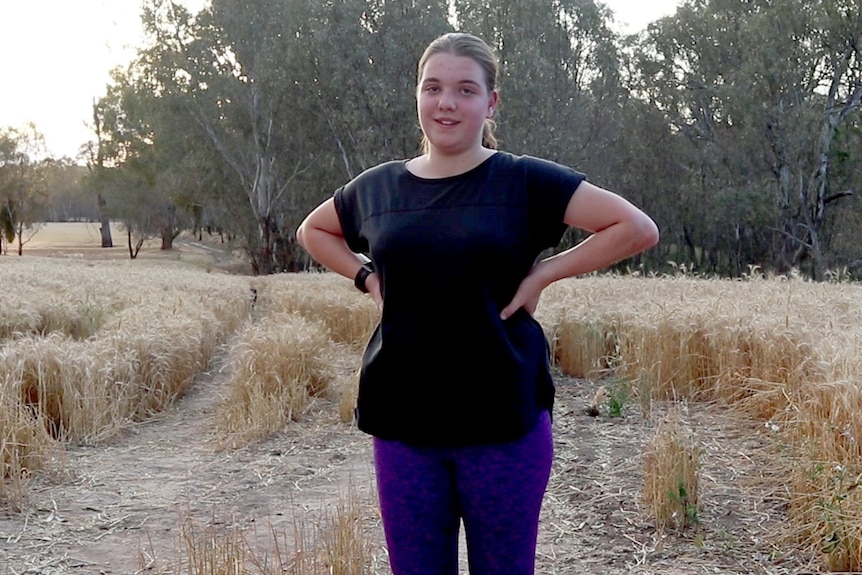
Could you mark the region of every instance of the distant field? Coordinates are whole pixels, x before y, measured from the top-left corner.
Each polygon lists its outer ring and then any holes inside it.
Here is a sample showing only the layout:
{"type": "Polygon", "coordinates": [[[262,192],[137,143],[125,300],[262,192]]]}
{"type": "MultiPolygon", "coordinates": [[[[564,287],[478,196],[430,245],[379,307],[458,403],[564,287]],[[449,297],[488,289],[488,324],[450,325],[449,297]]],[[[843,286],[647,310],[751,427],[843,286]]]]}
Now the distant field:
{"type": "MultiPolygon", "coordinates": [[[[44,224],[26,245],[23,249],[68,248],[101,248],[101,241],[100,224],[95,222],[54,222],[44,224]]],[[[126,234],[120,224],[113,223],[111,227],[112,238],[115,246],[119,244],[122,248],[126,243],[126,234]]]]}
{"type": "MultiPolygon", "coordinates": [[[[127,233],[121,223],[111,223],[112,248],[102,248],[100,226],[97,222],[53,222],[43,224],[26,242],[23,247],[22,256],[38,256],[91,259],[130,259],[127,233]]],[[[159,259],[180,260],[210,268],[215,267],[235,273],[250,273],[250,267],[240,250],[222,243],[214,236],[210,238],[204,237],[200,243],[189,234],[183,233],[174,242],[173,249],[169,251],[161,250],[161,238],[151,238],[146,241],[137,255],[137,259],[159,259]]],[[[7,255],[17,255],[17,241],[5,247],[7,255]]],[[[137,237],[133,237],[133,242],[137,242],[137,237]]]]}

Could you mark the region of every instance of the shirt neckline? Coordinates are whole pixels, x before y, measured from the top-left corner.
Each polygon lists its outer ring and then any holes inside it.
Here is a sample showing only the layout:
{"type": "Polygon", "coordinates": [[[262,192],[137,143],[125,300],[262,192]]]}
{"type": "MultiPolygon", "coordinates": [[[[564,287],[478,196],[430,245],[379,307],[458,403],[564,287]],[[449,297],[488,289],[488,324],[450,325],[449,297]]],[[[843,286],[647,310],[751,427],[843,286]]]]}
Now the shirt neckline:
{"type": "Polygon", "coordinates": [[[456,174],[439,178],[429,178],[416,175],[407,168],[407,163],[412,160],[412,158],[403,160],[401,163],[402,168],[406,174],[418,181],[430,183],[440,183],[449,181],[464,177],[474,173],[482,169],[493,161],[501,152],[496,150],[493,154],[469,170],[456,174]]]}

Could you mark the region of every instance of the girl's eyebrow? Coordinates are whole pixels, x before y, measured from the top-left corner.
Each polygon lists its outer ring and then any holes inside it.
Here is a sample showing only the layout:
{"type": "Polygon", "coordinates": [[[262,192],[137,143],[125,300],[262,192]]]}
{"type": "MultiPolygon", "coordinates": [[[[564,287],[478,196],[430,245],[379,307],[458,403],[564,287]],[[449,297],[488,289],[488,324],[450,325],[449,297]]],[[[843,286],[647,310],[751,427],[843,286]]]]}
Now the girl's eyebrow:
{"type": "MultiPolygon", "coordinates": [[[[471,79],[464,79],[457,82],[459,84],[469,84],[478,87],[481,85],[479,83],[471,79]]],[[[430,78],[426,78],[422,80],[422,84],[431,83],[438,83],[440,82],[439,78],[431,77],[430,78]]]]}

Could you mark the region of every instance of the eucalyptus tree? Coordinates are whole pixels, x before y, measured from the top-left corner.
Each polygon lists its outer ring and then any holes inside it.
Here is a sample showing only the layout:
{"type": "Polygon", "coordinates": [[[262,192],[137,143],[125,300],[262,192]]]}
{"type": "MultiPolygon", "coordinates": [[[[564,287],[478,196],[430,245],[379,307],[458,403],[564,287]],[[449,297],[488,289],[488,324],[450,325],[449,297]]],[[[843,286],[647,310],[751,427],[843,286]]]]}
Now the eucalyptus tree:
{"type": "Polygon", "coordinates": [[[44,137],[31,122],[30,123],[21,128],[8,127],[0,129],[0,225],[2,229],[3,238],[9,244],[17,238],[17,252],[19,256],[23,254],[23,247],[41,227],[43,222],[39,219],[47,197],[46,191],[45,172],[48,160],[44,137]]]}
{"type": "MultiPolygon", "coordinates": [[[[862,205],[862,194],[855,194],[842,199],[842,210],[830,210],[825,228],[828,232],[830,253],[834,261],[838,262],[834,267],[840,272],[844,267],[859,280],[862,269],[862,205]]],[[[830,187],[839,190],[858,190],[862,185],[862,113],[856,112],[848,117],[847,121],[839,130],[831,151],[830,187]]]]}
{"type": "Polygon", "coordinates": [[[185,187],[197,175],[186,171],[182,160],[190,146],[180,117],[171,112],[169,99],[148,86],[139,61],[132,61],[125,70],[115,69],[107,93],[94,105],[94,120],[98,130],[98,149],[93,151],[96,158],[92,165],[92,185],[99,188],[102,200],[113,218],[121,220],[126,228],[131,257],[135,258],[144,240],[154,236],[161,237],[161,249],[171,249],[175,238],[185,226],[181,222],[179,210],[187,193],[185,187]],[[132,235],[136,235],[136,244],[132,245],[132,235]]]}
{"type": "MultiPolygon", "coordinates": [[[[628,146],[628,135],[625,125],[628,94],[623,84],[620,40],[611,28],[613,14],[604,4],[590,0],[454,0],[453,5],[458,27],[483,37],[496,51],[500,64],[499,89],[502,95],[497,117],[501,147],[513,152],[542,156],[573,166],[587,173],[591,180],[612,189],[649,210],[648,190],[619,170],[619,149],[628,146]]],[[[584,234],[570,230],[564,240],[564,246],[578,241],[584,234]]],[[[643,262],[649,255],[637,257],[637,262],[643,262]]]]}
{"type": "MultiPolygon", "coordinates": [[[[190,130],[205,137],[233,173],[248,209],[236,212],[239,219],[249,212],[257,232],[248,238],[249,252],[258,273],[295,269],[302,257],[292,233],[302,216],[338,183],[381,160],[415,153],[419,141],[413,101],[416,62],[426,42],[448,28],[448,3],[380,0],[293,0],[287,3],[264,0],[216,0],[195,17],[169,0],[152,0],[145,6],[144,19],[149,44],[141,52],[141,62],[153,93],[172,97],[196,125],[190,130]]],[[[225,190],[225,204],[238,207],[229,190],[225,190]]]]}
{"type": "Polygon", "coordinates": [[[103,109],[95,98],[92,107],[92,116],[93,122],[90,126],[96,139],[82,145],[79,152],[79,158],[86,164],[87,172],[83,182],[85,189],[90,190],[96,199],[96,207],[100,226],[101,248],[113,248],[113,241],[110,224],[110,215],[105,194],[107,181],[106,148],[109,144],[109,139],[103,127],[102,116],[103,109]]]}
{"type": "Polygon", "coordinates": [[[312,31],[310,100],[324,121],[331,141],[337,153],[340,166],[335,181],[342,181],[381,161],[415,155],[419,147],[420,137],[415,105],[415,92],[418,62],[424,49],[435,37],[452,30],[448,0],[329,0],[318,4],[310,27],[312,31]]]}
{"type": "Polygon", "coordinates": [[[837,156],[831,152],[840,128],[862,102],[862,65],[858,46],[862,45],[862,16],[856,0],[745,0],[688,0],[674,15],[652,26],[642,46],[643,90],[696,152],[688,165],[691,188],[702,202],[704,221],[712,220],[712,228],[700,226],[702,246],[713,253],[732,250],[762,259],[750,263],[767,264],[770,258],[782,268],[801,267],[818,279],[832,262],[828,256],[827,212],[838,209],[853,190],[832,190],[830,174],[837,156]]]}
{"type": "Polygon", "coordinates": [[[0,129],[0,254],[7,253],[3,248],[4,240],[7,245],[12,243],[16,236],[16,224],[18,217],[17,205],[13,200],[13,191],[18,188],[16,174],[16,167],[27,160],[19,153],[16,133],[10,128],[0,129]]]}
{"type": "Polygon", "coordinates": [[[68,158],[57,159],[49,158],[45,161],[46,201],[40,216],[41,221],[63,222],[76,221],[93,221],[97,216],[95,203],[82,183],[87,170],[68,158]]]}
{"type": "Polygon", "coordinates": [[[284,215],[295,210],[297,180],[315,163],[317,149],[313,135],[316,116],[308,113],[301,65],[309,32],[306,26],[314,1],[275,2],[264,0],[215,0],[195,18],[181,6],[166,0],[152,0],[145,8],[143,20],[149,36],[149,46],[141,52],[152,90],[160,94],[170,94],[194,123],[196,132],[206,138],[233,172],[254,221],[256,235],[249,238],[248,250],[256,272],[267,273],[289,268],[296,252],[284,215]]]}
{"type": "Polygon", "coordinates": [[[603,4],[587,0],[456,0],[453,4],[459,28],[481,36],[495,48],[500,62],[500,79],[501,103],[498,116],[499,132],[503,145],[511,151],[539,155],[581,166],[597,168],[614,135],[607,128],[614,125],[611,115],[623,96],[619,80],[619,61],[616,38],[610,27],[612,14],[603,4]]]}
{"type": "Polygon", "coordinates": [[[663,268],[669,262],[684,262],[695,261],[697,254],[686,248],[694,243],[687,241],[691,233],[690,226],[674,226],[675,222],[696,221],[699,208],[697,201],[688,191],[688,186],[683,184],[689,176],[683,165],[683,159],[689,150],[669,127],[664,114],[649,102],[634,96],[638,90],[632,86],[630,95],[614,113],[616,121],[607,127],[617,136],[600,164],[605,171],[601,181],[634,202],[654,219],[662,231],[662,240],[656,247],[641,255],[638,261],[648,263],[651,270],[663,268]]]}

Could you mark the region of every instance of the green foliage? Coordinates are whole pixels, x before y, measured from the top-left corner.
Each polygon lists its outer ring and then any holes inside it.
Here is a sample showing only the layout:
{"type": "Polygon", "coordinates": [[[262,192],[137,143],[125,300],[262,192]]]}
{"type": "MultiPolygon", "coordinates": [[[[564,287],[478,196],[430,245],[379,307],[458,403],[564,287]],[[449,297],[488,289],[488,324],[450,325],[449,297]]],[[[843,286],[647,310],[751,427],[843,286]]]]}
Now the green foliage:
{"type": "Polygon", "coordinates": [[[674,504],[677,508],[677,524],[683,532],[686,528],[695,527],[699,524],[698,508],[696,503],[690,498],[684,481],[679,478],[676,490],[668,492],[668,497],[674,504]]]}
{"type": "MultiPolygon", "coordinates": [[[[862,44],[859,4],[848,0],[787,1],[689,0],[641,33],[624,39],[614,33],[610,9],[595,0],[404,0],[296,0],[215,0],[196,15],[170,0],[146,0],[142,20],[147,34],[134,60],[114,71],[109,89],[96,104],[93,121],[98,143],[90,150],[87,189],[104,201],[99,216],[120,218],[142,235],[161,235],[164,241],[184,227],[214,227],[241,239],[262,273],[302,265],[291,233],[303,216],[347,179],[382,161],[416,155],[420,138],[415,111],[416,63],[429,40],[454,28],[482,35],[497,51],[500,59],[498,133],[502,149],[560,160],[588,173],[591,181],[618,192],[651,214],[661,227],[664,241],[659,247],[619,265],[647,272],[666,269],[667,260],[690,262],[697,273],[742,276],[751,264],[784,274],[794,268],[822,280],[829,269],[861,268],[862,202],[856,192],[862,185],[858,150],[862,140],[862,61],[855,47],[862,44]]],[[[583,239],[583,234],[569,233],[563,247],[583,239]]]]}
{"type": "Polygon", "coordinates": [[[819,280],[830,261],[826,254],[834,229],[827,226],[829,212],[842,208],[841,195],[830,193],[834,146],[841,126],[854,119],[862,102],[862,62],[855,47],[862,39],[859,3],[799,0],[738,2],[734,0],[694,0],[684,3],[673,17],[655,23],[639,46],[639,87],[664,111],[674,130],[682,137],[690,151],[684,158],[690,176],[678,184],[686,186],[702,223],[696,225],[691,218],[675,222],[690,249],[702,248],[710,257],[704,262],[710,271],[737,274],[751,263],[767,263],[782,271],[798,266],[819,280]],[[756,193],[755,204],[746,201],[738,210],[731,209],[741,191],[756,193]],[[731,202],[713,202],[724,189],[732,193],[731,202]],[[744,206],[764,206],[763,210],[747,210],[744,206]]]}
{"type": "Polygon", "coordinates": [[[47,165],[44,137],[32,123],[22,128],[0,128],[0,212],[0,232],[9,244],[17,237],[19,254],[38,226],[39,219],[46,196],[45,174],[47,165]]]}
{"type": "Polygon", "coordinates": [[[625,98],[620,82],[620,64],[616,39],[610,28],[610,11],[592,0],[568,0],[561,2],[542,0],[513,0],[489,2],[485,0],[456,0],[454,4],[460,29],[482,36],[496,49],[501,65],[499,83],[502,99],[497,119],[501,139],[507,150],[551,158],[574,165],[588,164],[592,169],[600,169],[607,146],[616,135],[612,112],[620,107],[625,98]]]}
{"type": "Polygon", "coordinates": [[[609,383],[605,386],[608,392],[607,406],[608,410],[608,417],[623,417],[625,407],[629,404],[632,396],[632,390],[631,383],[626,380],[616,380],[609,383]]]}
{"type": "Polygon", "coordinates": [[[846,502],[860,485],[861,474],[851,472],[844,466],[838,464],[829,469],[822,463],[815,463],[810,473],[811,482],[823,484],[830,497],[818,499],[815,503],[821,524],[817,527],[821,540],[821,552],[825,555],[835,557],[834,561],[839,564],[848,556],[854,556],[860,547],[852,523],[852,514],[845,508],[846,502]]]}
{"type": "Polygon", "coordinates": [[[4,205],[0,205],[0,233],[7,243],[11,243],[15,239],[16,231],[15,225],[16,219],[14,212],[14,205],[7,200],[4,205]]]}

